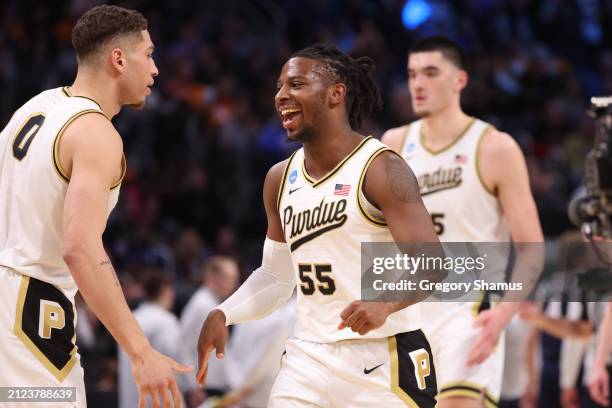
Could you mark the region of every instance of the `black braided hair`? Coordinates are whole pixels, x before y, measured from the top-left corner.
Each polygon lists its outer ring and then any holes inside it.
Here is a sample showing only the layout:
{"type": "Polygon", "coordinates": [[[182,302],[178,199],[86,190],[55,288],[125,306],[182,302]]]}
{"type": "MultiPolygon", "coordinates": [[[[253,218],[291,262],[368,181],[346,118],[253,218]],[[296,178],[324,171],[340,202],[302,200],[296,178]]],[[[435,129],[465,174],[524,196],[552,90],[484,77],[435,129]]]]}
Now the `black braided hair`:
{"type": "Polygon", "coordinates": [[[320,61],[319,73],[326,76],[334,83],[340,82],[345,84],[347,88],[345,101],[350,127],[355,130],[360,128],[363,117],[370,115],[373,111],[382,109],[382,97],[373,77],[374,61],[368,57],[353,58],[341,51],[332,44],[315,44],[296,52],[292,56],[312,59],[320,61]]]}

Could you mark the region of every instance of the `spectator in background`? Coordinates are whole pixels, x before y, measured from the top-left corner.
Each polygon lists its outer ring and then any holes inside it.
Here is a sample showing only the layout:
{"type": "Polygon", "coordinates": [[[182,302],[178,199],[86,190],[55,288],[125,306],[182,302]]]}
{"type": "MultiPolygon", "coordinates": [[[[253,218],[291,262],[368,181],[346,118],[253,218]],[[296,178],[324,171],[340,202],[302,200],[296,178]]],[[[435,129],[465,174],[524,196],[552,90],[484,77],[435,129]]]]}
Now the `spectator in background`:
{"type": "MultiPolygon", "coordinates": [[[[180,321],[181,329],[181,361],[198,365],[197,343],[202,325],[209,312],[233,293],[239,284],[240,274],[238,264],[233,258],[222,256],[213,256],[204,262],[202,267],[203,273],[202,285],[195,293],[186,305],[182,313],[180,321]]],[[[228,387],[225,371],[225,361],[212,358],[209,364],[208,379],[205,390],[206,396],[212,396],[224,394],[228,387]]],[[[193,376],[187,376],[187,385],[188,403],[192,406],[201,403],[205,396],[193,376]]]]}
{"type": "MultiPolygon", "coordinates": [[[[134,316],[141,327],[146,337],[155,349],[172,358],[178,360],[179,354],[180,325],[176,316],[170,312],[174,303],[175,293],[173,285],[169,275],[158,269],[142,270],[142,279],[145,292],[145,300],[134,312],[134,316]]],[[[133,408],[138,406],[138,392],[131,371],[130,361],[125,351],[119,347],[118,359],[119,363],[118,373],[119,391],[119,408],[133,408]]],[[[147,401],[148,407],[152,405],[147,401]]]]}

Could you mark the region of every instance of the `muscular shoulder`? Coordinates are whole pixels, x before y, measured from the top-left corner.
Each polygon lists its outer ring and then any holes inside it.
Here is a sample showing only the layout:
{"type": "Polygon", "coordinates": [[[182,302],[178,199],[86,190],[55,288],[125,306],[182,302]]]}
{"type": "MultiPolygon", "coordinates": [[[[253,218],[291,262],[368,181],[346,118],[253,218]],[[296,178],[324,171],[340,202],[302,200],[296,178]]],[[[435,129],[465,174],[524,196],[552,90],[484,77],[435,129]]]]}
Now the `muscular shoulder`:
{"type": "Polygon", "coordinates": [[[405,125],[398,127],[389,129],[385,132],[381,138],[381,142],[385,144],[389,147],[397,152],[399,152],[407,130],[410,125],[405,125]]]}
{"type": "Polygon", "coordinates": [[[480,144],[479,151],[480,157],[491,156],[496,157],[508,154],[519,153],[521,152],[519,145],[512,136],[507,133],[500,131],[493,127],[490,127],[485,134],[480,144]]]}
{"type": "Polygon", "coordinates": [[[123,150],[123,144],[120,136],[112,124],[102,113],[92,112],[80,116],[68,125],[63,134],[59,145],[60,151],[60,158],[62,165],[70,175],[73,161],[77,157],[87,160],[106,161],[114,164],[115,161],[120,163],[123,150]]]}
{"type": "Polygon", "coordinates": [[[485,134],[479,145],[478,152],[478,165],[482,180],[488,190],[492,192],[496,191],[501,179],[508,175],[524,167],[524,158],[521,150],[518,144],[512,136],[491,127],[485,134]]]}
{"type": "Polygon", "coordinates": [[[270,168],[266,176],[264,183],[264,202],[266,207],[271,206],[270,208],[276,208],[281,184],[289,159],[287,159],[276,164],[270,168]]]}
{"type": "Polygon", "coordinates": [[[367,198],[374,204],[378,206],[385,197],[392,197],[402,202],[416,202],[420,201],[420,197],[418,183],[414,174],[404,159],[394,152],[387,150],[379,154],[372,162],[367,170],[363,188],[367,198]]]}

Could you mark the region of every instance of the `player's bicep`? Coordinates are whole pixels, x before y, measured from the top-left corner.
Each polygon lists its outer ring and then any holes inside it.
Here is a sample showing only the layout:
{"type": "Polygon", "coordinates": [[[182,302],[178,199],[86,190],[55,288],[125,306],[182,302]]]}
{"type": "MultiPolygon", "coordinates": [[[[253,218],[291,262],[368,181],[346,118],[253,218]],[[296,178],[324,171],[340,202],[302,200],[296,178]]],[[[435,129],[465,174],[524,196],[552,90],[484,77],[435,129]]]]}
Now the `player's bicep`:
{"type": "Polygon", "coordinates": [[[429,215],[423,204],[420,194],[417,180],[412,171],[403,159],[393,152],[384,152],[373,161],[367,172],[364,184],[364,192],[367,198],[383,212],[385,219],[393,237],[396,242],[437,242],[438,239],[429,215]]]}
{"type": "Polygon", "coordinates": [[[485,159],[485,163],[496,177],[496,183],[498,198],[509,227],[513,240],[517,242],[528,242],[541,241],[543,238],[540,226],[537,210],[530,187],[527,168],[524,157],[518,145],[512,140],[508,140],[490,150],[489,161],[485,159]]]}
{"type": "Polygon", "coordinates": [[[83,129],[77,126],[67,131],[63,140],[67,142],[67,148],[70,152],[71,166],[70,180],[65,197],[63,214],[64,240],[66,246],[99,240],[104,230],[108,214],[108,196],[121,161],[121,144],[104,130],[109,130],[103,128],[79,134],[83,129]],[[87,134],[86,141],[82,135],[87,134]]]}

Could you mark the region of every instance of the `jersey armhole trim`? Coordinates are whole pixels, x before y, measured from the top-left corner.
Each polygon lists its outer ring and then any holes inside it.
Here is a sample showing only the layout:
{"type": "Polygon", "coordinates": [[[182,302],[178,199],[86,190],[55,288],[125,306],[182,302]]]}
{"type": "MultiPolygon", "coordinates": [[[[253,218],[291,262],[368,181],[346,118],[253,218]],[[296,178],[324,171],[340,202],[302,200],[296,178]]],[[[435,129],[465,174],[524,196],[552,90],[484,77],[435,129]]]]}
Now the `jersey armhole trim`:
{"type": "Polygon", "coordinates": [[[281,181],[277,195],[277,211],[279,211],[282,197],[287,176],[287,174],[291,165],[293,159],[299,149],[292,153],[288,160],[282,175],[281,181]]]}
{"type": "Polygon", "coordinates": [[[86,109],[88,110],[80,111],[69,118],[58,132],[54,138],[53,142],[52,157],[53,166],[56,172],[62,181],[69,183],[70,177],[66,174],[65,170],[61,167],[59,155],[59,144],[64,133],[67,127],[75,120],[79,117],[86,114],[91,113],[97,113],[102,115],[106,117],[101,111],[93,109],[86,109]]]}
{"type": "Polygon", "coordinates": [[[112,190],[120,186],[126,174],[127,170],[127,163],[126,159],[125,154],[122,154],[121,169],[121,174],[119,179],[112,185],[110,189],[112,190]]]}
{"type": "Polygon", "coordinates": [[[479,137],[478,142],[476,146],[475,157],[475,168],[477,175],[479,181],[484,190],[492,196],[497,197],[496,192],[491,190],[485,183],[481,173],[479,165],[480,165],[479,154],[481,144],[485,137],[488,131],[494,127],[491,125],[487,125],[484,129],[479,137]]]}
{"type": "Polygon", "coordinates": [[[398,154],[388,147],[384,146],[378,149],[370,156],[363,169],[361,173],[356,191],[357,197],[357,202],[360,213],[366,221],[377,227],[387,227],[386,221],[377,218],[369,214],[362,201],[362,194],[365,198],[365,193],[362,193],[363,184],[364,179],[368,169],[373,160],[382,153],[388,151],[398,154]]]}
{"type": "Polygon", "coordinates": [[[403,136],[398,153],[402,156],[403,156],[404,149],[405,147],[410,134],[410,130],[412,125],[412,123],[406,125],[406,129],[403,136]]]}

